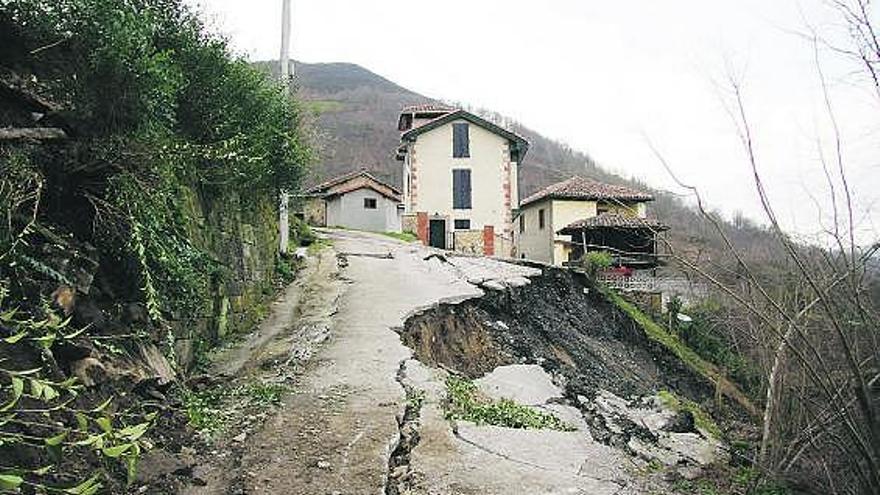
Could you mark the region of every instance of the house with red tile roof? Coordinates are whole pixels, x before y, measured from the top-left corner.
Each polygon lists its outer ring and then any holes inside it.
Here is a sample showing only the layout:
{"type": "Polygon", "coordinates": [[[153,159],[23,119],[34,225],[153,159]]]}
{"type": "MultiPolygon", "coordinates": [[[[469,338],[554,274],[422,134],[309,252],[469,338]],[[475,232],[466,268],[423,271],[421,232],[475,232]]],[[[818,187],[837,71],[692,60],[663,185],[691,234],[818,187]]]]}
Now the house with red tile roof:
{"type": "Polygon", "coordinates": [[[513,247],[512,211],[517,207],[518,168],[528,149],[528,142],[516,133],[467,111],[443,105],[430,103],[405,107],[399,115],[398,126],[401,137],[396,157],[403,165],[403,228],[417,234],[424,244],[440,248],[490,255],[510,255],[513,247]]]}
{"type": "Polygon", "coordinates": [[[665,226],[655,220],[647,218],[647,204],[654,199],[651,194],[625,186],[604,183],[575,175],[569,179],[545,187],[521,201],[516,221],[515,244],[517,256],[558,265],[579,260],[589,251],[604,251],[611,255],[615,265],[636,268],[653,268],[656,264],[656,233],[666,230],[665,226]]]}
{"type": "Polygon", "coordinates": [[[303,216],[308,224],[318,226],[333,226],[381,232],[400,232],[401,228],[402,200],[400,191],[395,187],[377,178],[364,169],[361,169],[329,180],[308,189],[303,193],[303,216]]]}

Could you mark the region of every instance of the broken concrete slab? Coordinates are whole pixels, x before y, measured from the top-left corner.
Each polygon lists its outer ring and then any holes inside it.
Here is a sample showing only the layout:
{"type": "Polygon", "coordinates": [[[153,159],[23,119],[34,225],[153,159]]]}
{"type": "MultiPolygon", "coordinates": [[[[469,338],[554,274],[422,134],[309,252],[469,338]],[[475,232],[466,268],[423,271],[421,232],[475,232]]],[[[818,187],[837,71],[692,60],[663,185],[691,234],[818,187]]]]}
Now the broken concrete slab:
{"type": "Polygon", "coordinates": [[[516,364],[497,367],[493,371],[474,381],[481,392],[494,399],[510,399],[520,404],[527,405],[543,405],[553,399],[562,399],[563,391],[553,383],[551,376],[540,365],[532,365],[516,364]]]}

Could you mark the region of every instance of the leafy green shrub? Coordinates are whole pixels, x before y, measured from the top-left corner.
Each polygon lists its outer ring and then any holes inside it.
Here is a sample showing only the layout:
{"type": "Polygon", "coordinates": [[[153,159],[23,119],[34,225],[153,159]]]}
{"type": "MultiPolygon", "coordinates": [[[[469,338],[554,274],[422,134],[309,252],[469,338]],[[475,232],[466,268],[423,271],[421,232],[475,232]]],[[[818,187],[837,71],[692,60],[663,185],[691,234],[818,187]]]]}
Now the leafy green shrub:
{"type": "Polygon", "coordinates": [[[28,316],[17,308],[7,306],[7,284],[0,284],[0,355],[10,357],[0,361],[0,458],[5,459],[0,468],[0,491],[16,491],[23,488],[33,491],[84,495],[96,493],[113,464],[121,464],[126,471],[129,484],[133,482],[142,447],[142,438],[152,425],[156,411],[144,415],[117,410],[111,397],[99,403],[88,403],[81,396],[85,388],[74,378],[68,378],[58,369],[53,351],[60,346],[69,344],[86,331],[69,329],[70,319],[63,319],[47,308],[41,317],[28,316]],[[81,458],[91,458],[108,468],[102,472],[86,473],[75,463],[81,458]]]}
{"type": "Polygon", "coordinates": [[[584,268],[591,276],[595,276],[602,271],[611,267],[613,260],[610,253],[603,251],[592,251],[585,254],[581,261],[584,268]]]}
{"type": "Polygon", "coordinates": [[[456,376],[449,376],[446,381],[448,396],[446,415],[447,419],[465,420],[480,424],[484,424],[523,429],[549,429],[569,431],[574,429],[553,415],[539,411],[531,407],[520,405],[509,399],[502,399],[498,401],[492,401],[480,396],[476,386],[473,382],[456,376]]]}
{"type": "Polygon", "coordinates": [[[291,230],[294,234],[297,246],[310,246],[317,238],[307,223],[299,219],[294,217],[294,226],[291,230]]]}
{"type": "Polygon", "coordinates": [[[139,291],[154,320],[183,315],[199,316],[208,295],[207,284],[223,273],[211,254],[196,245],[190,227],[193,217],[188,202],[195,195],[205,204],[237,202],[244,212],[266,198],[276,198],[279,189],[296,190],[311,155],[300,129],[300,107],[281,86],[231,54],[224,40],[207,34],[199,18],[180,0],[133,0],[129,1],[85,0],[7,0],[0,12],[0,29],[9,43],[0,43],[0,57],[28,77],[28,70],[50,100],[65,101],[64,119],[79,137],[75,157],[58,157],[60,163],[77,162],[77,166],[51,167],[52,181],[46,188],[61,189],[68,184],[89,184],[87,188],[70,190],[74,196],[65,200],[87,202],[94,218],[77,218],[77,225],[92,224],[95,237],[87,240],[112,257],[121,273],[115,279],[131,281],[120,292],[139,291]]]}
{"type": "Polygon", "coordinates": [[[701,356],[723,368],[732,379],[756,397],[761,391],[762,378],[756,365],[745,356],[737,351],[724,336],[724,315],[720,307],[710,302],[706,302],[687,308],[686,313],[693,318],[691,322],[678,325],[678,334],[685,343],[701,356]]]}

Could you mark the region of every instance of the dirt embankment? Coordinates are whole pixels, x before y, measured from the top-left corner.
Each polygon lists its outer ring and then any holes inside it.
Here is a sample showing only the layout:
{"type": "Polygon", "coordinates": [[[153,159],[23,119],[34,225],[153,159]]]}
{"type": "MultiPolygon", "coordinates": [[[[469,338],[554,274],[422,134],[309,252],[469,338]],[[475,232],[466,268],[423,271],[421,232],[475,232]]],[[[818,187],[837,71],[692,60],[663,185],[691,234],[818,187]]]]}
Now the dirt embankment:
{"type": "Polygon", "coordinates": [[[477,377],[501,365],[517,363],[539,364],[565,382],[567,394],[574,398],[579,395],[592,398],[600,389],[608,390],[620,396],[646,395],[661,390],[669,390],[700,403],[714,396],[712,385],[684,365],[667,350],[649,339],[638,325],[591,287],[583,276],[565,270],[547,269],[542,276],[533,278],[529,285],[488,292],[484,297],[453,305],[444,304],[410,318],[401,333],[404,341],[425,364],[444,366],[471,377],[477,377]]]}

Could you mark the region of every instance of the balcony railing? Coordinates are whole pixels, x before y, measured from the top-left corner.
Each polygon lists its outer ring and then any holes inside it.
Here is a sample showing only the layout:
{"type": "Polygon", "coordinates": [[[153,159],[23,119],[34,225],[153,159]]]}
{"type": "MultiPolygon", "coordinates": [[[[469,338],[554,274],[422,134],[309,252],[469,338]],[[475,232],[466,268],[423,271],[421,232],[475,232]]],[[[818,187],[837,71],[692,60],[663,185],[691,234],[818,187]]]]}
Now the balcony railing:
{"type": "Polygon", "coordinates": [[[659,290],[659,286],[657,282],[657,278],[648,274],[635,274],[627,275],[611,273],[600,273],[598,279],[607,286],[614,289],[621,290],[650,291],[655,291],[659,290]]]}

